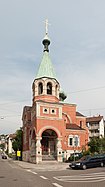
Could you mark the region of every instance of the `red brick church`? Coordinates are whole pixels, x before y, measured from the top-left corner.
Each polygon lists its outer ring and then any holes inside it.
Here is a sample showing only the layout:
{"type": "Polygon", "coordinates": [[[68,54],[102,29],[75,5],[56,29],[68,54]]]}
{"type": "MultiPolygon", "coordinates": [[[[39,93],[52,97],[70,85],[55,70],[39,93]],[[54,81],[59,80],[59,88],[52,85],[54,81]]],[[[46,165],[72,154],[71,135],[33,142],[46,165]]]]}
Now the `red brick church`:
{"type": "Polygon", "coordinates": [[[33,95],[33,99],[32,106],[25,106],[23,110],[23,114],[22,118],[23,122],[23,160],[30,162],[37,163],[41,162],[46,159],[51,160],[57,160],[58,162],[62,162],[64,158],[66,160],[72,153],[76,152],[80,152],[84,149],[86,149],[86,143],[88,139],[88,129],[86,126],[86,117],[76,111],[76,105],[74,104],[61,102],[59,97],[60,91],[60,84],[57,79],[55,74],[51,60],[49,54],[49,50],[50,40],[48,36],[48,32],[46,27],[46,32],[45,37],[42,42],[44,46],[43,55],[38,71],[32,86],[33,95]]]}

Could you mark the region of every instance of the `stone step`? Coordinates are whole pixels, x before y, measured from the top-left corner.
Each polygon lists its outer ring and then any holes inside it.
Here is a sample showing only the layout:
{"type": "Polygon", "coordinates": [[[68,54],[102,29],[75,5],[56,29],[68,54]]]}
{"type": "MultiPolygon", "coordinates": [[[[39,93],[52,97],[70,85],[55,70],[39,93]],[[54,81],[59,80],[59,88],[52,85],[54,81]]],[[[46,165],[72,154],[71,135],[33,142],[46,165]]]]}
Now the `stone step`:
{"type": "Polygon", "coordinates": [[[55,160],[55,159],[53,155],[42,155],[42,160],[55,160]]]}

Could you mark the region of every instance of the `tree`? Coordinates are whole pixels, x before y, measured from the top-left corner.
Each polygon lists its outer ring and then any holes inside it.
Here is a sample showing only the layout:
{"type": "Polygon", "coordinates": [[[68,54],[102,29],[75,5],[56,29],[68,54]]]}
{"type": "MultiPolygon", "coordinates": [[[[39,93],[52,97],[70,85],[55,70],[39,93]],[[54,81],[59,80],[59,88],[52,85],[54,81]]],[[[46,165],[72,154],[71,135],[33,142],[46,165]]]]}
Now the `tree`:
{"type": "Polygon", "coordinates": [[[3,151],[5,147],[5,144],[3,142],[1,145],[0,143],[0,147],[3,151]]]}
{"type": "Polygon", "coordinates": [[[60,101],[64,101],[67,97],[67,96],[63,91],[59,93],[59,95],[60,101]]]}
{"type": "Polygon", "coordinates": [[[15,152],[19,151],[18,150],[22,152],[22,129],[20,129],[16,131],[16,136],[12,144],[12,146],[15,152]]]}
{"type": "Polygon", "coordinates": [[[91,139],[89,143],[88,142],[89,150],[92,154],[93,153],[97,152],[98,153],[104,153],[105,151],[105,138],[94,137],[92,138],[91,139]]]}

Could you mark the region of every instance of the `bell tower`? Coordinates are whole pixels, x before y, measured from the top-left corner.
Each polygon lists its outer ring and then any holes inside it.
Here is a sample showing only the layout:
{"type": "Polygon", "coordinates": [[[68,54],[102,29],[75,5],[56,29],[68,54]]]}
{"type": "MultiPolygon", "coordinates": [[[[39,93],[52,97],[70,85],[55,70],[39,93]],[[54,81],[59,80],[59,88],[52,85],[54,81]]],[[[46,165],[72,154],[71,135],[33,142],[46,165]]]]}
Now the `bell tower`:
{"type": "Polygon", "coordinates": [[[33,94],[33,105],[36,100],[41,100],[49,102],[59,102],[59,95],[60,85],[58,81],[57,80],[53,67],[49,54],[49,50],[50,40],[48,36],[48,20],[46,20],[46,31],[45,36],[42,42],[42,43],[44,46],[43,52],[43,56],[40,64],[39,67],[37,74],[32,86],[33,94]]]}

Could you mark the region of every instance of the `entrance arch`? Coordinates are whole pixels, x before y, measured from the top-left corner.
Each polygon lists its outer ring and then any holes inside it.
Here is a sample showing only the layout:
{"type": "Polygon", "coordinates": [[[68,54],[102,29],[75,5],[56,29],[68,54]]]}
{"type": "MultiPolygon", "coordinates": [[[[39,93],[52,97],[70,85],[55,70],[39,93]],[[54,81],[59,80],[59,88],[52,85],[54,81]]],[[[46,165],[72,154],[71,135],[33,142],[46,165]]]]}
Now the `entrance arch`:
{"type": "Polygon", "coordinates": [[[57,145],[56,147],[57,142],[57,138],[58,138],[57,134],[54,130],[50,129],[48,129],[44,131],[43,130],[41,143],[42,151],[42,157],[46,159],[48,158],[49,159],[54,159],[55,158],[56,160],[57,152],[57,145]]]}

